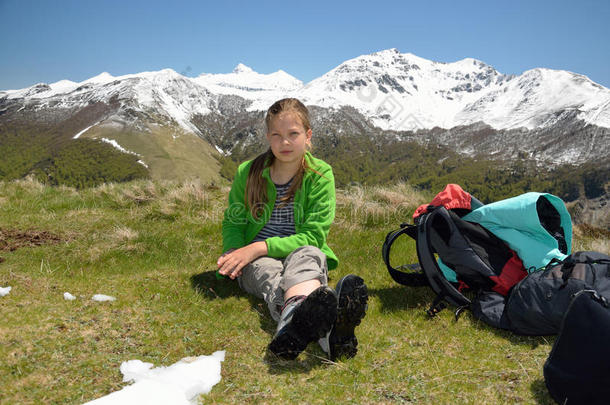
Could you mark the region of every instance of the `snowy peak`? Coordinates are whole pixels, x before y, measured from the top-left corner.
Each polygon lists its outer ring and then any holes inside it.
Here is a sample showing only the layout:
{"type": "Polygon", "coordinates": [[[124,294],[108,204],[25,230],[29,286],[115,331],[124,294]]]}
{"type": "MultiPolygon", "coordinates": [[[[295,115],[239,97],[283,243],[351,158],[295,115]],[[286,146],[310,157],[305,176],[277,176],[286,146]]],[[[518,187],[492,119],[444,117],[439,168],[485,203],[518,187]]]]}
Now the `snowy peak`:
{"type": "Polygon", "coordinates": [[[241,63],[240,63],[234,68],[232,73],[238,74],[241,73],[253,73],[254,71],[249,67],[241,63]]]}
{"type": "Polygon", "coordinates": [[[430,128],[436,126],[448,128],[455,126],[455,118],[462,108],[476,99],[484,88],[496,86],[508,79],[490,66],[473,59],[466,59],[452,63],[442,63],[430,61],[412,54],[401,54],[395,48],[348,60],[321,77],[309,83],[305,90],[306,100],[311,103],[326,107],[341,105],[353,106],[366,116],[370,117],[375,124],[385,129],[407,129],[430,128]]]}
{"type": "Polygon", "coordinates": [[[349,60],[308,84],[303,91],[305,100],[309,103],[325,107],[348,105],[354,107],[371,119],[374,124],[384,129],[409,130],[437,127],[448,128],[480,122],[484,122],[498,129],[524,127],[531,129],[553,125],[567,111],[576,112],[577,118],[599,126],[610,127],[610,90],[591,82],[588,78],[570,72],[545,69],[534,69],[519,76],[501,74],[491,66],[477,59],[467,58],[451,63],[434,62],[408,53],[402,54],[393,48],[349,60]]]}
{"type": "Polygon", "coordinates": [[[101,83],[101,84],[113,81],[116,78],[107,72],[103,72],[98,75],[81,82],[81,84],[92,83],[101,83]]]}
{"type": "Polygon", "coordinates": [[[303,86],[303,82],[281,70],[270,74],[261,74],[242,64],[238,64],[232,72],[227,74],[202,74],[192,80],[197,84],[204,87],[213,93],[219,95],[236,95],[252,102],[248,110],[266,110],[274,101],[292,95],[294,98],[303,86]]]}
{"type": "Polygon", "coordinates": [[[275,90],[279,89],[286,90],[296,90],[302,87],[303,83],[299,80],[281,70],[270,74],[261,74],[253,70],[249,67],[240,63],[234,69],[231,73],[225,74],[202,74],[193,80],[200,85],[209,86],[216,86],[240,89],[249,89],[254,91],[261,90],[275,90]]]}
{"type": "Polygon", "coordinates": [[[50,84],[41,83],[24,89],[0,92],[0,100],[18,100],[68,108],[116,99],[121,100],[122,107],[138,111],[152,110],[156,113],[170,117],[190,131],[197,132],[191,122],[192,116],[209,114],[214,109],[220,96],[237,96],[245,100],[244,104],[249,111],[264,111],[277,99],[296,96],[307,104],[330,108],[350,105],[381,129],[412,130],[437,127],[446,128],[483,122],[497,129],[525,127],[529,129],[553,126],[568,115],[587,123],[610,128],[610,90],[593,82],[584,76],[570,72],[540,68],[529,70],[518,76],[502,74],[486,63],[476,59],[468,58],[449,63],[433,61],[392,48],[350,59],[318,78],[306,84],[282,70],[262,75],[241,62],[228,74],[202,74],[195,78],[185,77],[171,69],[133,74],[115,77],[105,72],[79,83],[63,80],[50,84]]]}

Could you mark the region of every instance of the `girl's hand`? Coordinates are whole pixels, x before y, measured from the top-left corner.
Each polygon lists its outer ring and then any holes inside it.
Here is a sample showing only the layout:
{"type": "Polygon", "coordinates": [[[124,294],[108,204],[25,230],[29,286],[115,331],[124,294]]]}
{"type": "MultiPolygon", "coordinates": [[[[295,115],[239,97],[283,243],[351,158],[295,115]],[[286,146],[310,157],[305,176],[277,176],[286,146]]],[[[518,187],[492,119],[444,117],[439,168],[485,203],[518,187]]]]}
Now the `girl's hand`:
{"type": "Polygon", "coordinates": [[[265,241],[261,241],[252,243],[244,247],[234,250],[233,249],[226,252],[218,259],[217,263],[220,274],[234,279],[238,277],[242,274],[242,269],[251,262],[256,259],[267,254],[267,247],[265,241]]]}

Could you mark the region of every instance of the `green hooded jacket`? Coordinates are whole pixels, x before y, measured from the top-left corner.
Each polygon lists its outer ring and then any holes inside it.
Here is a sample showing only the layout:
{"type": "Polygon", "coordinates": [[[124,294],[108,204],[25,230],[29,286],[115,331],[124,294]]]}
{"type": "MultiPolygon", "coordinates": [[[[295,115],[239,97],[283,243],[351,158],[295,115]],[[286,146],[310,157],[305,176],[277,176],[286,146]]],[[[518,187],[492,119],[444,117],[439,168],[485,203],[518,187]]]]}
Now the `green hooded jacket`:
{"type": "MultiPolygon", "coordinates": [[[[284,237],[272,237],[265,240],[269,257],[284,258],[298,247],[309,245],[318,247],[326,255],[329,271],[338,266],[338,259],[326,243],[326,239],[335,215],[335,189],[334,176],[330,165],[306,152],[305,159],[310,169],[304,173],[301,186],[295,193],[293,203],[294,208],[295,234],[284,237]]],[[[245,191],[248,174],[253,161],[249,160],[239,166],[232,185],[228,200],[229,204],[224,213],[224,218],[222,224],[223,246],[223,252],[233,248],[240,248],[250,243],[269,220],[276,198],[276,188],[270,177],[269,167],[264,168],[261,176],[267,180],[267,191],[268,201],[265,205],[261,217],[255,220],[246,204],[245,191]]]]}

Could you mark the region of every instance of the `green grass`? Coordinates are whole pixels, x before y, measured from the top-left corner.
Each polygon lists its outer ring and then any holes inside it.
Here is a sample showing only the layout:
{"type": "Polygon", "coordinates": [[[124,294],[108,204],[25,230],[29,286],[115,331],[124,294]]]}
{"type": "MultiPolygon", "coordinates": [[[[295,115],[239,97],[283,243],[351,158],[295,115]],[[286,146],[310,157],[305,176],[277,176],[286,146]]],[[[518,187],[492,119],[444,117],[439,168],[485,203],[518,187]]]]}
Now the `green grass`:
{"type": "Polygon", "coordinates": [[[148,132],[133,130],[120,132],[112,128],[97,127],[86,132],[82,137],[96,139],[106,138],[115,140],[125,149],[139,154],[141,159],[147,164],[152,180],[170,180],[179,181],[190,178],[197,177],[206,179],[210,182],[218,182],[220,178],[220,165],[216,157],[217,153],[210,144],[193,134],[185,132],[179,128],[170,126],[156,126],[150,125],[148,132]]]}
{"type": "MultiPolygon", "coordinates": [[[[347,273],[357,273],[366,280],[370,292],[369,311],[358,331],[359,353],[354,359],[333,363],[324,359],[321,350],[313,344],[293,362],[281,361],[265,353],[275,326],[262,302],[243,293],[234,282],[214,278],[215,262],[220,251],[220,224],[228,188],[208,187],[197,182],[176,183],[141,181],[82,190],[48,187],[31,180],[0,183],[0,230],[46,231],[60,237],[62,242],[17,247],[14,240],[0,240],[0,248],[12,243],[16,250],[0,250],[0,286],[13,286],[11,293],[0,299],[0,403],[82,403],[124,387],[119,367],[122,361],[137,359],[167,366],[187,356],[206,355],[218,350],[226,350],[221,382],[200,399],[207,403],[279,402],[316,403],[552,403],[544,387],[542,367],[554,339],[541,337],[520,337],[488,327],[465,312],[456,323],[450,310],[430,320],[424,312],[434,296],[427,288],[404,288],[393,282],[381,261],[380,250],[386,233],[408,219],[416,206],[431,199],[402,184],[387,188],[349,188],[338,191],[338,211],[328,242],[342,260],[338,269],[331,272],[331,286],[347,273]],[[90,300],[96,292],[117,297],[115,302],[97,303],[90,300]],[[62,294],[67,291],[78,297],[76,301],[65,301],[62,294]]],[[[417,261],[413,242],[406,242],[398,253],[405,262],[417,261]]],[[[578,242],[583,247],[599,242],[584,234],[578,242]]]]}

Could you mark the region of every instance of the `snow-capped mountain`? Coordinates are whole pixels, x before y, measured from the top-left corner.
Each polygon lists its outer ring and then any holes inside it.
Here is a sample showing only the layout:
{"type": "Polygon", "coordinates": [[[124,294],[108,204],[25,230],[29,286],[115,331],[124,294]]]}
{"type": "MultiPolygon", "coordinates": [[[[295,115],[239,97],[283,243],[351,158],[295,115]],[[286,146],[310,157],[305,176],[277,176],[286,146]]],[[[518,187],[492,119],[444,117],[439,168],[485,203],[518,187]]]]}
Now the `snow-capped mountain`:
{"type": "Polygon", "coordinates": [[[310,82],[304,89],[305,98],[309,103],[322,106],[351,105],[372,119],[374,123],[384,129],[407,130],[437,127],[446,128],[483,122],[497,129],[509,129],[523,127],[530,129],[552,126],[563,112],[578,111],[577,118],[597,126],[610,127],[610,90],[591,81],[587,77],[569,72],[546,69],[535,69],[527,71],[519,76],[501,74],[492,67],[480,61],[469,58],[452,63],[433,62],[408,53],[402,54],[392,49],[348,60],[323,76],[310,82]]]}
{"type": "Polygon", "coordinates": [[[202,74],[192,80],[196,83],[208,89],[214,94],[231,95],[235,95],[254,102],[249,109],[252,110],[265,110],[275,101],[292,94],[293,95],[302,89],[304,83],[281,70],[270,74],[261,74],[254,71],[250,68],[240,63],[235,68],[230,74],[202,74]]]}
{"type": "Polygon", "coordinates": [[[152,126],[172,126],[172,138],[189,133],[201,138],[222,153],[229,153],[237,142],[253,142],[259,132],[262,113],[275,101],[284,97],[297,97],[310,106],[316,106],[319,113],[349,109],[349,114],[336,114],[347,121],[333,124],[331,130],[346,133],[354,128],[350,122],[367,120],[375,130],[367,133],[411,131],[407,138],[420,141],[441,143],[465,154],[487,154],[499,158],[513,159],[524,150],[534,159],[556,164],[606,159],[610,151],[610,90],[593,82],[584,76],[569,72],[539,68],[527,71],[518,76],[502,74],[483,62],[469,58],[451,63],[439,63],[391,49],[348,60],[322,76],[305,84],[282,70],[269,74],[259,74],[241,63],[229,74],[202,74],[196,77],[186,77],[170,69],[117,76],[104,73],[78,83],[68,80],[47,84],[41,83],[24,89],[0,91],[0,122],[33,122],[56,123],[59,131],[72,138],[87,136],[101,138],[101,132],[125,131],[126,126],[141,132],[150,132],[152,126]]]}
{"type": "Polygon", "coordinates": [[[205,115],[214,110],[220,96],[238,96],[246,101],[248,111],[264,111],[274,100],[289,96],[299,98],[307,104],[330,108],[352,106],[383,130],[413,130],[437,127],[448,129],[457,126],[483,122],[497,129],[527,128],[534,129],[552,126],[566,114],[576,113],[575,118],[600,127],[610,127],[610,90],[593,82],[584,76],[569,72],[538,68],[527,71],[519,76],[501,74],[483,62],[469,58],[451,63],[432,62],[409,53],[401,54],[395,48],[348,60],[324,75],[306,84],[280,70],[270,74],[259,74],[241,63],[229,74],[202,74],[195,78],[185,77],[170,69],[114,77],[104,73],[79,83],[63,80],[48,85],[42,83],[25,89],[0,91],[0,101],[18,101],[25,106],[35,104],[39,107],[72,108],[98,101],[105,102],[115,97],[134,110],[152,111],[172,118],[186,130],[200,133],[190,120],[194,115],[205,115]]]}

